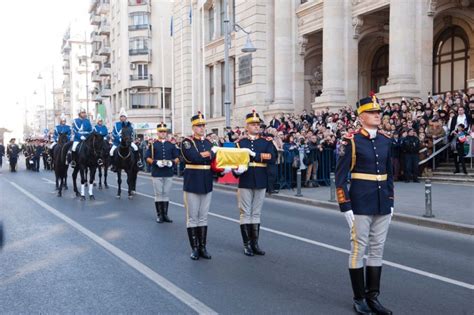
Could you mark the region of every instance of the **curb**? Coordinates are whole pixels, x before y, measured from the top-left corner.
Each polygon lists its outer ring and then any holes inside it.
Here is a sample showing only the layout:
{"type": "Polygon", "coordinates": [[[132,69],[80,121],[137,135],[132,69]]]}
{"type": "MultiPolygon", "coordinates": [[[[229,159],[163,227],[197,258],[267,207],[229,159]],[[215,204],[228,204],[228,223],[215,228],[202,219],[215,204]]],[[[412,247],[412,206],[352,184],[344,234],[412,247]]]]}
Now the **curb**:
{"type": "MultiPolygon", "coordinates": [[[[394,221],[406,223],[414,225],[426,227],[448,231],[470,235],[474,235],[474,226],[465,224],[457,223],[436,219],[430,219],[411,215],[395,213],[393,216],[394,221]]],[[[292,202],[304,205],[314,206],[323,209],[335,211],[339,211],[338,203],[295,196],[281,195],[268,195],[267,193],[266,198],[277,200],[292,202]]],[[[229,185],[214,183],[214,188],[227,191],[237,191],[237,187],[229,185]]],[[[182,182],[183,178],[174,177],[174,181],[182,182]]],[[[149,174],[141,174],[143,175],[151,177],[149,174]]]]}

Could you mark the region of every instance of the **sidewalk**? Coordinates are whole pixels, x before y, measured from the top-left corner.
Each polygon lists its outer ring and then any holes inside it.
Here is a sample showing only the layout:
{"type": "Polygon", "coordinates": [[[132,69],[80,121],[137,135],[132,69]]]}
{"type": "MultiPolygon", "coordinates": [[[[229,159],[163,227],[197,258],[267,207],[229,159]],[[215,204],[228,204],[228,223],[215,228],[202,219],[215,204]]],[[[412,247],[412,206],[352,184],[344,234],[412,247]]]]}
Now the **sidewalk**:
{"type": "MultiPolygon", "coordinates": [[[[474,186],[455,184],[432,183],[432,211],[435,216],[435,219],[474,226],[474,186]]],[[[399,213],[414,216],[422,216],[425,212],[425,200],[424,183],[411,183],[395,182],[395,213],[399,213]]],[[[320,187],[316,188],[302,188],[302,192],[303,198],[314,199],[324,201],[329,201],[330,197],[330,191],[329,187],[320,187]]],[[[278,195],[294,197],[296,193],[296,189],[292,190],[281,190],[278,195]]]]}

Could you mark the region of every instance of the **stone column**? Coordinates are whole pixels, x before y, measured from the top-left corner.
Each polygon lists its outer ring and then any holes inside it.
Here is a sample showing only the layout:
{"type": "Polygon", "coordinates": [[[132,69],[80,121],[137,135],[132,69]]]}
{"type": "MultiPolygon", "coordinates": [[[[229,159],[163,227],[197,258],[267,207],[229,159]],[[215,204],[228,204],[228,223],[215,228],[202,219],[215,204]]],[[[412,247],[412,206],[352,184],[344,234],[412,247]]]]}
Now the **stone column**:
{"type": "Polygon", "coordinates": [[[323,63],[323,88],[322,95],[316,98],[313,107],[314,109],[327,107],[334,108],[338,108],[346,105],[346,97],[344,92],[345,82],[344,84],[345,76],[345,43],[348,39],[345,35],[345,0],[332,0],[330,1],[324,1],[323,8],[323,63]]]}
{"type": "Polygon", "coordinates": [[[379,97],[387,99],[397,99],[404,96],[416,97],[419,93],[419,88],[416,83],[416,25],[416,9],[418,0],[390,0],[390,6],[389,65],[389,76],[387,85],[380,88],[379,97]]]}
{"type": "Polygon", "coordinates": [[[274,102],[269,107],[270,110],[293,110],[292,79],[293,78],[292,73],[292,54],[294,43],[292,29],[292,16],[295,14],[290,14],[292,11],[292,1],[284,0],[275,0],[274,5],[274,83],[274,102]]]}

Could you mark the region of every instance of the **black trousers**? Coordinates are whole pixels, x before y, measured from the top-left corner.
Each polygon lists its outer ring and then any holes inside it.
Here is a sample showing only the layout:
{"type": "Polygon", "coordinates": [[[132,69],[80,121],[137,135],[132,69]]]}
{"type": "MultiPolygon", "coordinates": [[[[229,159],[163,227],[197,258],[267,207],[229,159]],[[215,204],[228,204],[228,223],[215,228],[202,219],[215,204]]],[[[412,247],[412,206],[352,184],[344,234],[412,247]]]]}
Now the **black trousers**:
{"type": "Polygon", "coordinates": [[[418,166],[419,158],[417,153],[413,154],[409,153],[404,155],[404,178],[407,182],[408,181],[412,179],[415,181],[418,180],[418,166]]]}
{"type": "Polygon", "coordinates": [[[464,173],[467,173],[464,156],[462,154],[462,156],[457,153],[454,153],[455,168],[455,172],[459,172],[460,170],[459,165],[461,162],[462,168],[464,173]]]}
{"type": "Polygon", "coordinates": [[[268,174],[267,181],[267,192],[273,192],[275,189],[276,179],[277,181],[278,166],[274,164],[269,164],[267,167],[267,176],[268,174]]]}
{"type": "Polygon", "coordinates": [[[10,167],[10,171],[12,172],[16,172],[16,170],[17,158],[11,158],[9,159],[10,167]]]}

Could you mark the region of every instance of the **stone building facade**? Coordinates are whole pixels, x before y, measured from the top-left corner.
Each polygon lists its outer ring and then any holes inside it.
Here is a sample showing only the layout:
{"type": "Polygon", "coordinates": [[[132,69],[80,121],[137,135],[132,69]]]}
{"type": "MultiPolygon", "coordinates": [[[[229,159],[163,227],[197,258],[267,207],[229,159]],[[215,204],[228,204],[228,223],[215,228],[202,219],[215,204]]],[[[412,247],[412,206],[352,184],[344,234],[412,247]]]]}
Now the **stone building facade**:
{"type": "MultiPolygon", "coordinates": [[[[348,104],[353,106],[358,99],[373,91],[386,100],[416,97],[426,99],[428,95],[474,88],[474,0],[227,0],[230,24],[236,23],[251,33],[250,38],[258,51],[250,54],[241,52],[246,40],[246,34],[235,27],[231,34],[230,60],[231,76],[230,92],[231,100],[232,126],[243,125],[244,114],[255,108],[268,121],[275,113],[327,108],[339,108],[348,104]]],[[[223,104],[224,78],[223,66],[224,52],[223,23],[224,17],[224,0],[174,1],[173,11],[174,117],[175,133],[190,133],[189,117],[199,109],[208,117],[208,128],[222,134],[225,123],[223,104]]]]}

